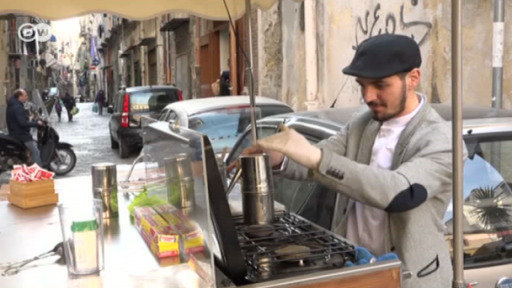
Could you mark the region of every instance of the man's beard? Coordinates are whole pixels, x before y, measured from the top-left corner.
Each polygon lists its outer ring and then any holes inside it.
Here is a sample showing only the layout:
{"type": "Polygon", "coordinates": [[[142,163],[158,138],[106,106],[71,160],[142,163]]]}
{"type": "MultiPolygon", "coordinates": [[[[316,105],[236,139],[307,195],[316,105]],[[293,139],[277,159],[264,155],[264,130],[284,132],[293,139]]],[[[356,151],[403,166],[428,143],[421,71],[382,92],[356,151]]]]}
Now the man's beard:
{"type": "Polygon", "coordinates": [[[397,111],[389,113],[379,117],[375,112],[373,115],[373,119],[380,122],[384,122],[393,118],[394,118],[400,114],[405,110],[406,98],[406,83],[407,82],[403,81],[402,89],[398,109],[397,111]]]}

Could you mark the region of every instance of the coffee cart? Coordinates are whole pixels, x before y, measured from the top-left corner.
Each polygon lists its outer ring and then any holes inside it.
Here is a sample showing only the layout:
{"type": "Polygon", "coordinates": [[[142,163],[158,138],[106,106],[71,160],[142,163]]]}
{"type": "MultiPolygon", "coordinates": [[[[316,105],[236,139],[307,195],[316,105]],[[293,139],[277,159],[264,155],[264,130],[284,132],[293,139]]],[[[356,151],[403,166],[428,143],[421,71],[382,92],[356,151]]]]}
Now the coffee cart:
{"type": "Polygon", "coordinates": [[[223,182],[223,170],[218,168],[216,156],[208,137],[195,131],[164,122],[147,123],[143,129],[144,148],[142,152],[145,166],[148,195],[170,203],[182,211],[193,222],[198,224],[206,240],[205,250],[185,256],[202,260],[205,273],[217,287],[231,286],[266,287],[312,286],[317,287],[336,285],[343,287],[375,287],[384,285],[388,287],[401,287],[401,274],[400,261],[396,260],[351,267],[345,267],[347,261],[354,262],[355,253],[354,246],[345,239],[295,214],[286,212],[283,207],[276,202],[272,220],[267,223],[249,223],[243,216],[243,203],[240,189],[235,188],[228,196],[226,192],[228,184],[223,182]]]}

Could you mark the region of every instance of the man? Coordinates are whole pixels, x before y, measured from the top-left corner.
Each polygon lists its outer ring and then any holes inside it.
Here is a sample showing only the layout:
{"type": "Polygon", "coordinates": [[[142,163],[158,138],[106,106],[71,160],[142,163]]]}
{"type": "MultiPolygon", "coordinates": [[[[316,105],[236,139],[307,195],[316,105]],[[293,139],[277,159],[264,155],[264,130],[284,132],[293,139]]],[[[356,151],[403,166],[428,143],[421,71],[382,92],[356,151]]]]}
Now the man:
{"type": "Polygon", "coordinates": [[[309,177],[339,192],[332,230],[377,255],[394,251],[403,263],[403,268],[411,278],[404,280],[404,287],[451,287],[452,269],[450,256],[444,233],[443,215],[451,198],[452,156],[451,127],[428,105],[426,96],[414,91],[420,81],[421,56],[418,45],[410,37],[386,34],[370,38],[360,44],[350,65],[343,69],[343,73],[354,76],[360,86],[363,99],[369,109],[356,116],[336,135],[313,146],[301,135],[290,129],[258,141],[256,145],[248,148],[244,153],[256,153],[264,151],[269,153],[273,167],[281,165],[282,173],[291,178],[302,179],[309,177]]]}
{"type": "Polygon", "coordinates": [[[9,100],[7,110],[7,123],[9,135],[23,142],[30,151],[32,155],[32,160],[40,166],[42,165],[39,151],[36,142],[32,137],[30,130],[31,127],[36,127],[44,125],[41,121],[33,122],[29,121],[29,118],[24,110],[23,105],[28,99],[28,93],[23,89],[17,89],[9,100]]]}
{"type": "Polygon", "coordinates": [[[103,90],[99,90],[96,97],[95,102],[98,106],[98,111],[99,115],[102,115],[102,111],[105,99],[104,91],[103,90]]]}
{"type": "Polygon", "coordinates": [[[68,93],[66,93],[64,97],[63,96],[62,101],[66,109],[68,117],[68,122],[72,122],[73,115],[71,112],[72,110],[76,105],[74,98],[68,93]]]}

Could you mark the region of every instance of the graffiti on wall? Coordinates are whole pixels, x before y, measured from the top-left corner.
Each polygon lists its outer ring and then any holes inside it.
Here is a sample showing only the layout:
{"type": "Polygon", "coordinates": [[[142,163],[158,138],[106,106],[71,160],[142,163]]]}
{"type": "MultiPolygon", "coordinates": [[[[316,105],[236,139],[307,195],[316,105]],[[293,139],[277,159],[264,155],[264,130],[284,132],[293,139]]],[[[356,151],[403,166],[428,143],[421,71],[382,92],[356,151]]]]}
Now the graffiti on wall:
{"type": "MultiPolygon", "coordinates": [[[[381,4],[379,3],[371,10],[366,10],[364,17],[358,17],[356,22],[355,31],[355,45],[351,46],[355,50],[362,41],[373,36],[383,34],[381,33],[393,34],[398,33],[408,35],[413,39],[421,46],[426,40],[432,28],[432,23],[426,21],[405,19],[404,12],[405,3],[400,5],[400,10],[398,18],[393,12],[387,13],[383,18],[384,14],[381,10],[381,4]]],[[[420,0],[410,0],[412,6],[417,6],[419,1],[420,0]]]]}

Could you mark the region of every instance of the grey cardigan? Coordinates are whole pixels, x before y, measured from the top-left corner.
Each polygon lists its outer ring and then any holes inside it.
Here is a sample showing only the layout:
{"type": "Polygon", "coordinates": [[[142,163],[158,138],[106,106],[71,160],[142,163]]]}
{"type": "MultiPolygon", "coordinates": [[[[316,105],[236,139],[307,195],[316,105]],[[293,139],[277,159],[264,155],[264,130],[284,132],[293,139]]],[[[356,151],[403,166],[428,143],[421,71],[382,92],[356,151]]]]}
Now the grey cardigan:
{"type": "Polygon", "coordinates": [[[284,169],[285,176],[295,179],[305,179],[309,177],[339,192],[335,209],[332,230],[342,236],[346,236],[347,212],[355,200],[386,211],[389,218],[389,232],[385,245],[387,251],[396,253],[402,261],[404,271],[412,271],[412,277],[404,280],[404,287],[451,287],[452,268],[448,245],[445,239],[443,217],[452,196],[452,145],[451,126],[426,102],[407,125],[400,136],[394,154],[390,171],[369,166],[372,148],[381,123],[372,119],[372,112],[367,110],[357,116],[351,121],[336,135],[317,144],[322,149],[322,157],[318,170],[309,170],[290,160],[284,169]]]}

